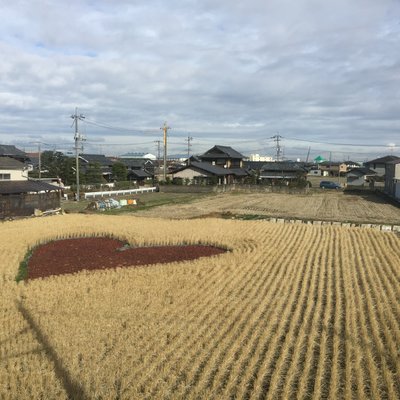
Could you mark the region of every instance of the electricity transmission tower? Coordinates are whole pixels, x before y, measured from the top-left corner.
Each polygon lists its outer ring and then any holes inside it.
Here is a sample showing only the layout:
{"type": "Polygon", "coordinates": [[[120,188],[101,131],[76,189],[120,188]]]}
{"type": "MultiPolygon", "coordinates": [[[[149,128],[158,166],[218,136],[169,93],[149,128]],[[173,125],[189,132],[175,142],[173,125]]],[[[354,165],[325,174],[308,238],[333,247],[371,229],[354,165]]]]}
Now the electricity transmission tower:
{"type": "Polygon", "coordinates": [[[81,142],[85,140],[86,140],[78,131],[78,120],[82,121],[85,117],[85,116],[81,114],[77,115],[77,108],[75,108],[75,114],[71,115],[71,118],[74,120],[73,125],[75,125],[75,134],[74,138],[75,142],[75,159],[76,165],[75,167],[77,192],[76,193],[76,199],[78,202],[80,197],[80,193],[79,170],[79,150],[83,151],[83,146],[81,142]]]}
{"type": "Polygon", "coordinates": [[[190,156],[190,147],[192,146],[191,142],[193,139],[194,138],[188,135],[187,139],[184,140],[187,142],[187,156],[188,160],[190,156]]]}
{"type": "Polygon", "coordinates": [[[163,130],[163,137],[164,147],[163,166],[163,177],[164,183],[166,180],[167,162],[167,134],[169,129],[172,129],[166,124],[168,123],[164,122],[164,126],[159,129],[163,130]]]}
{"type": "Polygon", "coordinates": [[[276,142],[276,161],[281,161],[282,152],[282,148],[280,144],[280,141],[283,137],[281,135],[277,134],[270,138],[275,140],[273,141],[276,142]]]}

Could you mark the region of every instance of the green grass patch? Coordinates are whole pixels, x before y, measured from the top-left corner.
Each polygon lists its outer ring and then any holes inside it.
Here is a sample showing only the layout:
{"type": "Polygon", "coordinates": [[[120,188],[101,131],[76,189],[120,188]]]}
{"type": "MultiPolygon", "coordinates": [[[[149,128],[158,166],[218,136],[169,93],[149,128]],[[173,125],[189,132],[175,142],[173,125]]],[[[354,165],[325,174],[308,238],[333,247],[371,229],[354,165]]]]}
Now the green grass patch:
{"type": "Polygon", "coordinates": [[[29,261],[33,253],[34,249],[32,248],[33,249],[28,249],[23,260],[20,262],[17,274],[15,279],[18,282],[26,280],[28,276],[28,267],[29,261]]]}

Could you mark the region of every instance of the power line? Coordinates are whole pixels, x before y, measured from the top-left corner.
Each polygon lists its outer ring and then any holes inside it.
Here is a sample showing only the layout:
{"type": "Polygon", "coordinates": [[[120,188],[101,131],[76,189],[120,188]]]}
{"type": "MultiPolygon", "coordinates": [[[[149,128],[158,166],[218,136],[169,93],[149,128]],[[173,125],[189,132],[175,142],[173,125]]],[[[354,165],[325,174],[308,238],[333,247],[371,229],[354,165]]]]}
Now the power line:
{"type": "Polygon", "coordinates": [[[354,147],[399,147],[395,145],[393,146],[392,146],[380,144],[374,144],[344,143],[338,143],[319,141],[303,139],[287,137],[285,139],[311,143],[323,144],[330,145],[349,146],[354,147]]]}
{"type": "Polygon", "coordinates": [[[140,128],[135,129],[129,128],[119,127],[111,125],[104,123],[98,122],[91,120],[85,120],[84,122],[88,124],[97,126],[102,128],[114,130],[118,131],[122,131],[138,133],[147,133],[151,132],[155,133],[158,132],[154,129],[138,129],[140,128]]]}

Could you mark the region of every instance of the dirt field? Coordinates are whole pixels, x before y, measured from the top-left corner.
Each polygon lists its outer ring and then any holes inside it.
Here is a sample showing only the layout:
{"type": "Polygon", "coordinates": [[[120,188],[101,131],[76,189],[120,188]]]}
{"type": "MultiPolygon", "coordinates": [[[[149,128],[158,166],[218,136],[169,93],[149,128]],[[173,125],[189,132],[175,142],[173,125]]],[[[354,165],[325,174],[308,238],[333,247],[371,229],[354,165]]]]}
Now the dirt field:
{"type": "Polygon", "coordinates": [[[400,208],[388,203],[384,199],[373,194],[357,195],[344,192],[328,191],[326,192],[316,192],[304,195],[268,193],[226,193],[215,196],[203,197],[199,200],[195,200],[187,204],[164,205],[147,210],[139,211],[137,215],[148,217],[155,217],[181,219],[199,217],[229,212],[233,214],[259,215],[272,217],[306,219],[350,222],[400,224],[400,208]]]}

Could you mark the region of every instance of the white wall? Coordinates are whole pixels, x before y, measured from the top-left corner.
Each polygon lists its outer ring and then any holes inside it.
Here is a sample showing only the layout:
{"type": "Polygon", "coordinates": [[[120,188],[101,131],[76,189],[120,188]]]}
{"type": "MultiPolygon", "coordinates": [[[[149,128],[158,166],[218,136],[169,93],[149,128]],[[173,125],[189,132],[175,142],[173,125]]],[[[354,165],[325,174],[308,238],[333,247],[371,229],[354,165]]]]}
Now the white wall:
{"type": "Polygon", "coordinates": [[[188,168],[181,171],[174,173],[173,176],[177,178],[187,178],[192,179],[195,177],[200,177],[198,176],[204,177],[208,175],[206,175],[201,173],[193,170],[189,168],[188,168]]]}
{"type": "MultiPolygon", "coordinates": [[[[10,180],[13,181],[18,181],[27,180],[27,171],[19,170],[11,170],[1,169],[0,172],[0,174],[10,174],[10,180]]],[[[1,179],[2,181],[5,179],[1,179]]],[[[8,179],[5,181],[9,181],[8,179]]]]}
{"type": "Polygon", "coordinates": [[[258,154],[251,154],[249,158],[250,161],[261,162],[269,162],[273,161],[273,158],[268,156],[262,156],[258,154]]]}

